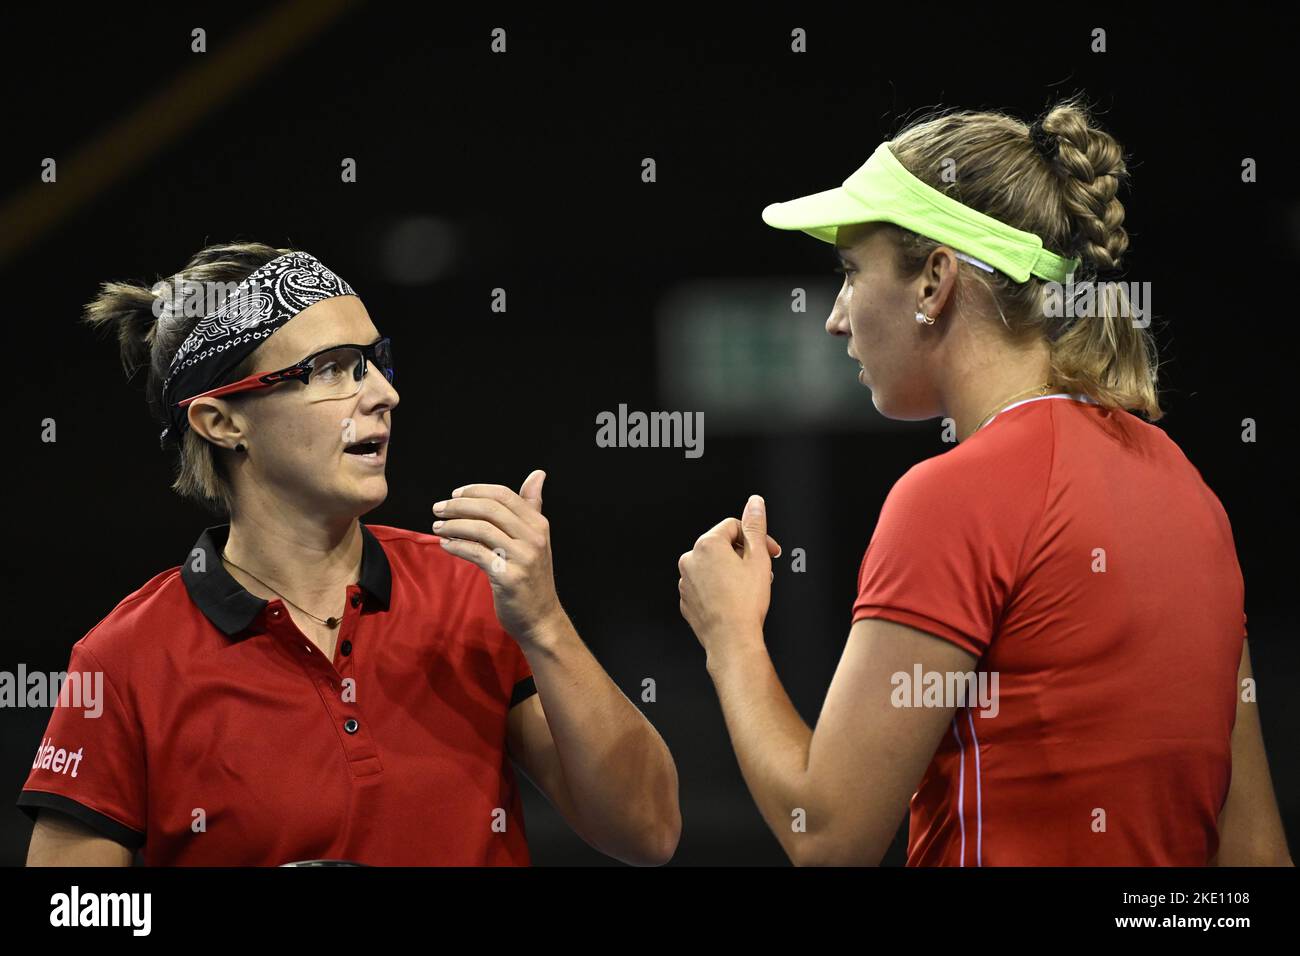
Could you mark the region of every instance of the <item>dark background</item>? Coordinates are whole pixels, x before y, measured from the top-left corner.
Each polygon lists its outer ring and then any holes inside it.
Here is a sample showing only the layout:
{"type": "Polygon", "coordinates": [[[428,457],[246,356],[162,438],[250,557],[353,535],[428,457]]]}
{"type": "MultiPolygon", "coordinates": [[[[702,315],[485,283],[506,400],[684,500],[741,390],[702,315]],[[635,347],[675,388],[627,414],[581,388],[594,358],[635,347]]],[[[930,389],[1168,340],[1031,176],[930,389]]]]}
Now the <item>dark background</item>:
{"type": "MultiPolygon", "coordinates": [[[[1224,504],[1237,538],[1261,708],[1278,798],[1293,842],[1300,831],[1300,721],[1293,561],[1283,546],[1294,540],[1292,287],[1300,235],[1293,152],[1283,151],[1295,99],[1281,24],[1096,12],[1092,21],[959,8],[885,12],[841,5],[762,18],[752,13],[521,15],[489,9],[472,16],[380,5],[313,4],[112,15],[6,14],[0,219],[9,350],[3,412],[18,436],[9,448],[0,669],[63,670],[71,645],[150,576],[178,564],[211,516],[175,498],[138,380],[125,383],[114,346],[77,324],[99,281],[169,276],[207,242],[252,239],[310,250],[357,287],[378,327],[395,338],[401,407],[395,414],[387,502],[364,520],[428,531],[430,504],[470,480],[518,485],[542,466],[560,597],[593,653],[663,734],[679,765],[684,831],[674,864],[785,864],[743,785],[697,642],[677,612],[676,557],[755,490],[767,496],[772,534],[809,555],[805,574],[779,561],[766,639],[797,708],[813,724],[847,634],[857,569],[887,489],[912,463],[947,450],[936,422],[885,424],[861,389],[852,415],[789,423],[754,414],[734,427],[706,428],[704,457],[686,460],[680,449],[598,449],[594,421],[600,410],[682,409],[661,387],[673,355],[656,336],[662,302],[689,280],[728,280],[757,289],[803,285],[827,304],[838,286],[826,245],[761,223],[765,204],[836,186],[909,116],[934,106],[1002,109],[1029,121],[1054,100],[1083,89],[1098,107],[1096,118],[1133,156],[1127,211],[1129,277],[1154,283],[1167,429],[1224,504]],[[43,157],[59,159],[59,184],[38,182],[43,157]],[[507,28],[508,54],[489,54],[489,30],[507,28]],[[791,54],[789,31],[807,28],[810,53],[791,54]],[[208,54],[189,52],[192,27],[208,29],[208,54]],[[358,160],[359,182],[340,183],[342,157],[358,160]],[[1107,29],[1108,53],[1089,52],[1092,27],[1107,29]],[[1242,158],[1258,160],[1259,183],[1241,183],[1242,158]],[[639,704],[642,678],[657,680],[658,702],[639,704]],[[508,312],[489,311],[492,288],[508,289],[508,312]],[[644,156],[658,161],[658,182],[640,181],[644,156]],[[1259,441],[1241,442],[1242,419],[1258,421],[1259,441]],[[44,417],[57,420],[57,443],[39,440],[44,417]]],[[[0,805],[17,797],[50,711],[0,710],[0,805]]],[[[574,836],[539,795],[525,784],[529,838],[537,864],[609,863],[574,836]]],[[[0,864],[22,862],[31,826],[16,808],[0,811],[0,864]]],[[[810,307],[788,334],[821,342],[850,382],[857,370],[821,327],[826,313],[810,307]]],[[[780,377],[764,382],[768,397],[800,399],[780,377]]],[[[905,824],[886,862],[902,863],[905,824]]]]}

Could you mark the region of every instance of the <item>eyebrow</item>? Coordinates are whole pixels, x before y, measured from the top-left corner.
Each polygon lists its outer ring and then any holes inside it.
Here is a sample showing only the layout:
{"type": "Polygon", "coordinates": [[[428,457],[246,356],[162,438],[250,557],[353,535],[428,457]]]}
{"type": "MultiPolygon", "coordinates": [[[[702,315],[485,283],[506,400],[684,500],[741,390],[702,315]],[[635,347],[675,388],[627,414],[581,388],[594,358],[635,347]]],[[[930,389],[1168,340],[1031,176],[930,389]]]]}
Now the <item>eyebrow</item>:
{"type": "Polygon", "coordinates": [[[853,259],[850,258],[845,250],[837,246],[833,246],[834,261],[838,263],[847,263],[851,265],[856,265],[853,259]]]}
{"type": "MultiPolygon", "coordinates": [[[[314,350],[311,354],[315,354],[346,346],[351,346],[358,343],[346,342],[335,342],[337,343],[323,346],[314,350]]],[[[374,340],[375,341],[367,344],[372,345],[380,341],[383,337],[382,334],[374,340]]]]}

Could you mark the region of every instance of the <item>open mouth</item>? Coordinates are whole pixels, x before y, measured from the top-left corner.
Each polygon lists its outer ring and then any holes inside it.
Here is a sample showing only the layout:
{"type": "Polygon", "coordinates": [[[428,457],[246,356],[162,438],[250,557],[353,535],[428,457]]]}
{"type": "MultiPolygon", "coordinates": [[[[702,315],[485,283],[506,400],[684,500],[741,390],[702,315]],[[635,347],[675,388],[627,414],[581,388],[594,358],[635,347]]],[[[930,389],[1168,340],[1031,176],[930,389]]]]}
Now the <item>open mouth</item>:
{"type": "Polygon", "coordinates": [[[366,457],[378,458],[383,445],[383,443],[375,441],[369,442],[361,442],[345,447],[345,453],[366,457]]]}

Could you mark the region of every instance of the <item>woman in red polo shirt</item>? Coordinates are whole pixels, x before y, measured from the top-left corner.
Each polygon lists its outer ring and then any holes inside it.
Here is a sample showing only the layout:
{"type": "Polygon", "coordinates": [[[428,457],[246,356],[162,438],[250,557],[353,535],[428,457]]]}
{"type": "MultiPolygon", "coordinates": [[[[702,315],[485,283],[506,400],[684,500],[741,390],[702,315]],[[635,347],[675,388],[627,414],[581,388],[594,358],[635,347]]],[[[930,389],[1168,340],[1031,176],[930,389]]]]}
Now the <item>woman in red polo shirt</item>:
{"type": "Polygon", "coordinates": [[[149,865],[276,865],[324,858],[367,864],[527,864],[529,855],[512,760],[532,779],[581,837],[608,855],[636,864],[661,864],[672,856],[680,830],[675,764],[661,738],[586,650],[556,598],[539,470],[517,492],[495,484],[465,484],[432,507],[437,536],[359,522],[387,496],[385,467],[396,405],[391,348],[350,286],[310,254],[256,243],[204,248],[179,274],[152,289],[110,282],[87,309],[89,323],[116,330],[127,369],[149,366],[149,396],[178,460],[174,489],[230,518],[204,531],[183,561],[128,596],[73,648],[68,673],[83,674],[91,691],[55,708],[18,803],[36,822],[27,860],[34,865],[130,864],[137,849],[149,865]]]}
{"type": "Polygon", "coordinates": [[[1246,644],[1243,585],[1227,516],[1198,473],[1164,432],[1132,412],[1158,419],[1154,351],[1146,325],[1120,287],[1088,307],[1072,298],[1062,279],[1091,280],[1117,268],[1128,244],[1116,190],[1126,173],[1121,147],[1072,100],[1030,127],[1002,114],[958,112],[918,121],[885,145],[840,188],[767,208],[765,221],[835,243],[845,279],[825,327],[845,344],[882,415],[907,421],[941,417],[951,449],[909,468],[885,500],[861,566],[849,638],[814,730],[807,727],[789,702],[765,652],[762,629],[771,590],[764,501],[754,495],[742,518],[722,521],[679,560],[681,609],[703,645],[746,783],[775,836],[795,863],[878,864],[910,804],[908,865],[1184,865],[1291,864],[1264,753],[1246,644]]]}

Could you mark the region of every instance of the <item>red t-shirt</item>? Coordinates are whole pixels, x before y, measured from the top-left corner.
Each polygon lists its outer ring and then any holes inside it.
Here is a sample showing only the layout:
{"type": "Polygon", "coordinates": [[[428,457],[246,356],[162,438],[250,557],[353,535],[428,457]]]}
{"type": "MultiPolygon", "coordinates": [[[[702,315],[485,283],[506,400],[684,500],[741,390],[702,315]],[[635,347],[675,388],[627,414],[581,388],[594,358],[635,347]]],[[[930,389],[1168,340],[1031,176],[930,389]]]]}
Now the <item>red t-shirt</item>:
{"type": "Polygon", "coordinates": [[[230,526],[206,528],[183,565],[159,574],[124,600],[72,648],[69,670],[103,683],[95,705],[55,707],[18,804],[33,819],[40,808],[62,811],[141,854],[146,865],[272,865],[315,859],[341,859],[371,865],[526,865],[529,861],[521,801],[507,749],[507,711],[536,690],[526,658],[496,619],[488,579],[480,569],[445,552],[436,536],[364,523],[360,581],[350,586],[332,662],[301,633],[281,600],[264,601],[248,592],[225,570],[220,557],[230,526]]]}
{"type": "Polygon", "coordinates": [[[1245,634],[1244,589],[1227,514],[1193,465],[1162,430],[1134,416],[1062,395],[1014,405],[959,445],[909,469],[888,494],[861,566],[852,620],[878,617],[913,627],[960,646],[978,658],[976,670],[998,675],[997,708],[959,707],[911,802],[908,865],[1203,865],[1218,849],[1217,821],[1228,791],[1238,669],[1245,634]]]}

